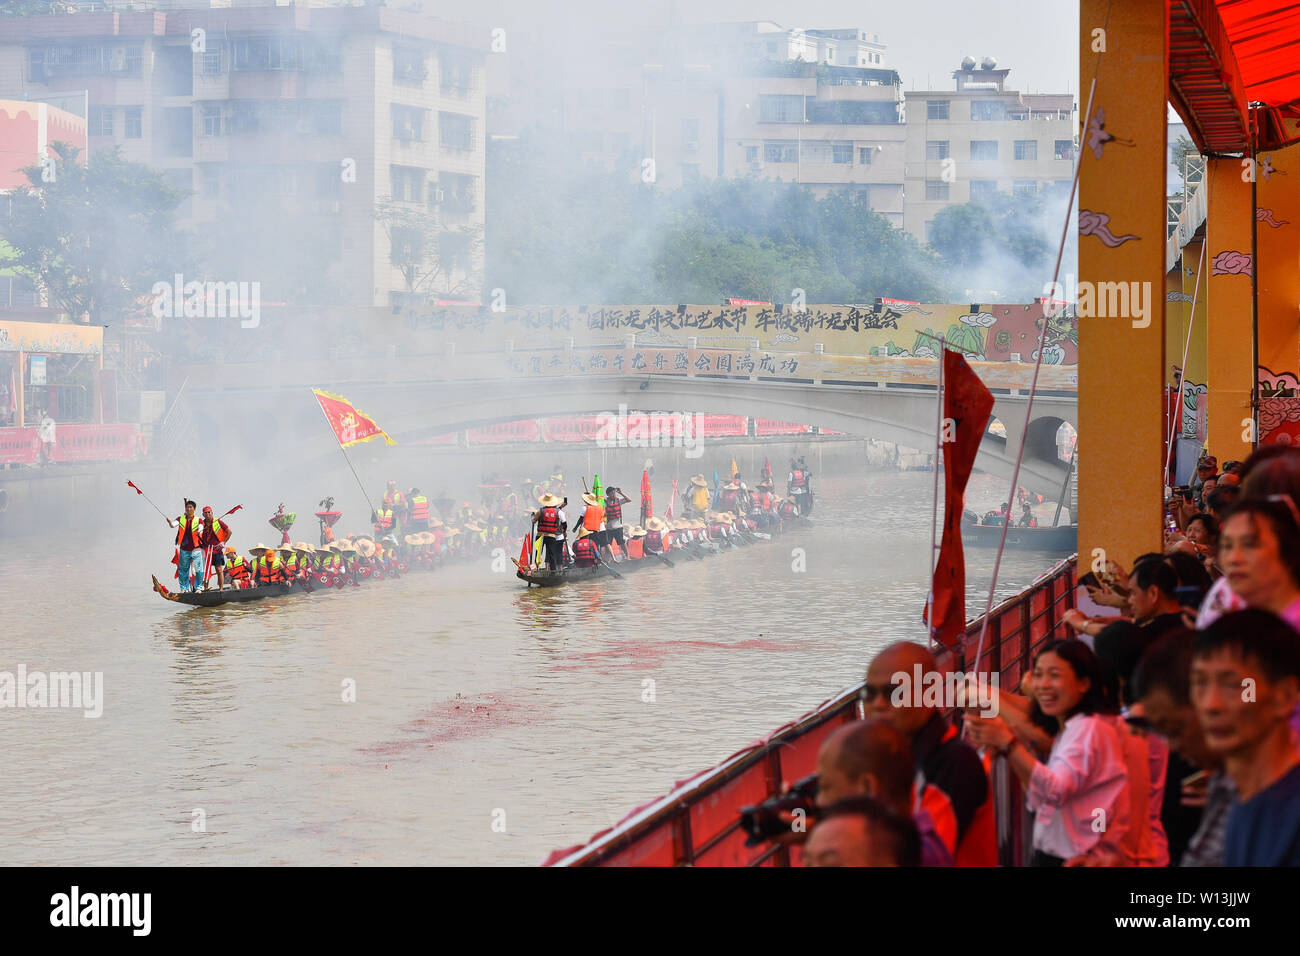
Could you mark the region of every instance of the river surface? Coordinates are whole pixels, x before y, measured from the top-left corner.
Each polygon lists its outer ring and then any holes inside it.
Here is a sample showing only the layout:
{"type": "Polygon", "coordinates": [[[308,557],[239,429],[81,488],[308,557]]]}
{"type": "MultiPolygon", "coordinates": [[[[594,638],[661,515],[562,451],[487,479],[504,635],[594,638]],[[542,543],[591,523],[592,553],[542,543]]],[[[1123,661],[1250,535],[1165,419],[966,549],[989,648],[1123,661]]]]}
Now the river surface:
{"type": "MultiPolygon", "coordinates": [[[[0,799],[0,864],[537,864],[554,848],[580,843],[632,810],[861,679],[872,652],[892,640],[925,637],[919,620],[929,571],[931,474],[875,472],[863,479],[818,481],[816,523],[766,544],[587,586],[532,591],[484,561],[333,592],[210,609],[183,609],[152,594],[147,574],[171,575],[169,535],[157,516],[128,535],[82,547],[68,541],[7,547],[0,566],[0,670],[103,672],[103,713],[97,720],[72,709],[0,709],[0,744],[8,764],[0,799]],[[346,681],[355,681],[355,702],[343,701],[346,681]]],[[[1008,552],[999,578],[999,599],[1020,590],[1058,557],[1008,552]]],[[[993,551],[969,551],[969,617],[983,610],[993,551]]],[[[976,474],[967,499],[980,512],[1004,497],[1004,483],[976,474]]],[[[253,542],[235,521],[241,551],[253,542]]]]}

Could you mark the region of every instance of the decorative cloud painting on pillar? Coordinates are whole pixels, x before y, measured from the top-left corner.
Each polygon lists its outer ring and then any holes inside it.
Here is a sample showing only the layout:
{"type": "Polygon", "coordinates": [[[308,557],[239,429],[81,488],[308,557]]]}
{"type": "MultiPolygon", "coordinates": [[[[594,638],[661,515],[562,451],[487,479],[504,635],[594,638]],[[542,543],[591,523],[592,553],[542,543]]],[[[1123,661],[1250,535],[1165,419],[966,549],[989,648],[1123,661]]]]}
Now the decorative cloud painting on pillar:
{"type": "Polygon", "coordinates": [[[1266,208],[1257,208],[1255,215],[1256,221],[1265,223],[1273,228],[1279,228],[1289,224],[1288,220],[1276,221],[1273,210],[1266,208]]]}
{"type": "Polygon", "coordinates": [[[1212,276],[1219,275],[1250,275],[1252,270],[1252,254],[1229,250],[1225,250],[1215,255],[1212,261],[1212,276]]]}
{"type": "Polygon", "coordinates": [[[1257,371],[1259,387],[1259,423],[1261,444],[1280,444],[1300,446],[1300,382],[1294,372],[1274,373],[1266,367],[1260,366],[1257,371]]]}
{"type": "Polygon", "coordinates": [[[1117,237],[1111,231],[1109,224],[1110,218],[1108,214],[1080,209],[1079,214],[1079,235],[1084,236],[1097,236],[1106,246],[1114,248],[1130,240],[1137,240],[1141,237],[1133,233],[1117,237]]]}

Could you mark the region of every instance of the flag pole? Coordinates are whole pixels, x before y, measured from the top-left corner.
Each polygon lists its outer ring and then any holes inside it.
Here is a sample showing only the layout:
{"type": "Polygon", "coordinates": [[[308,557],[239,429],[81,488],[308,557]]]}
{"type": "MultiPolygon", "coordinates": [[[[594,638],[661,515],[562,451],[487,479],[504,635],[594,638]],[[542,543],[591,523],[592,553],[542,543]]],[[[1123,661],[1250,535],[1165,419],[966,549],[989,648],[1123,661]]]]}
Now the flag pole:
{"type": "MultiPolygon", "coordinates": [[[[334,431],[334,427],[323,407],[317,399],[317,404],[330,427],[331,433],[335,433],[343,456],[358,483],[358,485],[371,511],[375,511],[374,507],[367,494],[364,485],[358,475],[343,445],[334,431]]],[[[313,397],[316,398],[315,392],[313,390],[313,397]]]]}
{"type": "Polygon", "coordinates": [[[939,340],[938,367],[936,451],[933,466],[934,475],[932,513],[932,533],[930,586],[927,602],[930,612],[927,617],[933,628],[933,584],[939,546],[937,536],[939,469],[942,458],[942,452],[944,397],[943,393],[944,383],[944,369],[945,335],[940,335],[939,340]]]}

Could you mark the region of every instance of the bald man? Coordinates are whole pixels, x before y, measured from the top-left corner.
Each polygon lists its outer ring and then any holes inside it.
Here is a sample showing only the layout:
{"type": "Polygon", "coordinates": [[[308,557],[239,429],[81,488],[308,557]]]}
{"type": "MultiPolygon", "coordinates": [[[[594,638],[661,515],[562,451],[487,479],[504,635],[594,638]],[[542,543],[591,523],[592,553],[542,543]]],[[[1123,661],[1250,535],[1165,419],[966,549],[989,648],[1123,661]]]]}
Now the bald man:
{"type": "Polygon", "coordinates": [[[958,866],[996,866],[998,861],[992,793],[985,764],[971,747],[959,739],[956,729],[944,720],[938,707],[917,706],[911,695],[893,694],[904,678],[915,683],[918,666],[922,676],[938,670],[935,659],[924,646],[903,640],[886,647],[870,662],[862,697],[866,717],[881,717],[898,729],[909,742],[921,805],[929,812],[935,828],[958,866]],[[895,696],[904,698],[895,704],[895,696]]]}
{"type": "Polygon", "coordinates": [[[870,797],[857,797],[837,802],[826,810],[810,835],[804,851],[805,865],[849,867],[878,866],[918,866],[920,858],[920,843],[915,825],[908,817],[895,814],[870,797]]]}
{"type": "Polygon", "coordinates": [[[861,796],[873,797],[894,814],[912,818],[920,833],[920,866],[953,866],[953,858],[937,831],[928,811],[923,807],[913,808],[914,771],[910,747],[904,735],[883,717],[843,725],[826,738],[819,751],[817,805],[823,810],[846,798],[861,796]]]}

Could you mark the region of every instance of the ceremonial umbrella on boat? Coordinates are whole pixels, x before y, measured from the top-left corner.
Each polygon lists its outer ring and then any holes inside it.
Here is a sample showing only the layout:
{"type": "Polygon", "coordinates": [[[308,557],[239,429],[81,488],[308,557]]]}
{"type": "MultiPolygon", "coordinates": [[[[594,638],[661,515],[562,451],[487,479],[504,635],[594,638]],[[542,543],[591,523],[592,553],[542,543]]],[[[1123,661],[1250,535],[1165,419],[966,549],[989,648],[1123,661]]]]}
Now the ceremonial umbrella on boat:
{"type": "Polygon", "coordinates": [[[268,521],[271,526],[282,533],[282,537],[281,544],[287,544],[291,543],[289,532],[296,518],[296,513],[284,513],[284,506],[281,502],[277,511],[268,521]]]}

